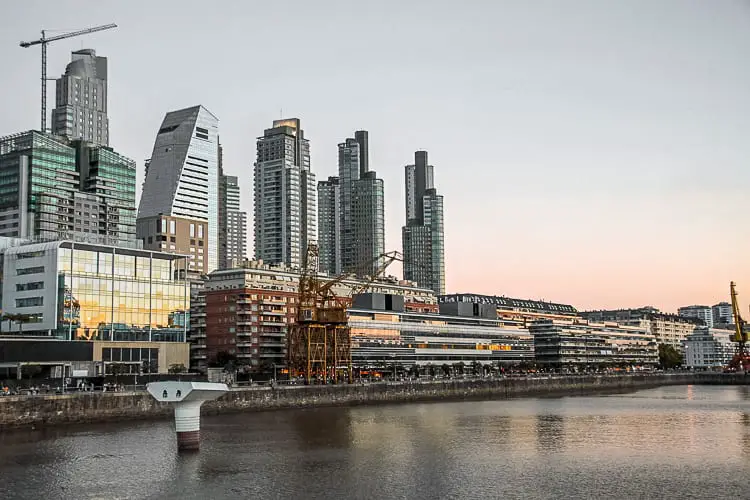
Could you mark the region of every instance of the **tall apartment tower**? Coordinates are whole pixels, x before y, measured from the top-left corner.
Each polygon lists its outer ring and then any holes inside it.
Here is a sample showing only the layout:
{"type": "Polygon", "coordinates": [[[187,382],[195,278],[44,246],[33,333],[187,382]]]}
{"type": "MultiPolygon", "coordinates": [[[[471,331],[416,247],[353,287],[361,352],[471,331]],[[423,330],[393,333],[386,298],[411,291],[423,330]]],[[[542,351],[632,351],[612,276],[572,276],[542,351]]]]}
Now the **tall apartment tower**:
{"type": "Polygon", "coordinates": [[[338,145],[339,163],[340,203],[339,216],[341,272],[367,275],[379,266],[378,258],[384,253],[384,187],[382,179],[378,179],[375,172],[369,170],[369,139],[367,131],[356,131],[355,136],[338,145]]]}
{"type": "Polygon", "coordinates": [[[257,139],[257,158],[254,168],[254,235],[255,257],[271,264],[283,264],[297,268],[302,266],[308,243],[317,241],[317,199],[315,176],[310,167],[310,145],[304,135],[299,118],[274,120],[272,128],[264,130],[264,135],[257,139]]]}
{"type": "Polygon", "coordinates": [[[204,107],[200,105],[167,113],[158,131],[153,151],[149,161],[138,212],[137,234],[146,248],[190,255],[190,270],[197,273],[207,273],[219,268],[219,224],[218,119],[204,107]]]}
{"type": "Polygon", "coordinates": [[[342,272],[341,268],[340,217],[339,219],[341,199],[339,177],[331,176],[327,180],[318,182],[318,225],[319,237],[318,241],[320,254],[319,262],[320,270],[332,275],[338,275],[342,272]]]}
{"type": "Polygon", "coordinates": [[[56,82],[56,106],[52,113],[52,133],[70,139],[79,139],[103,146],[109,145],[109,126],[107,114],[107,59],[96,55],[92,48],[72,52],[71,61],[66,67],[65,73],[56,82]]]}
{"type": "Polygon", "coordinates": [[[418,282],[419,286],[431,289],[440,295],[445,294],[444,234],[443,215],[443,196],[438,194],[434,186],[433,165],[428,165],[427,151],[416,151],[415,156],[415,164],[405,166],[406,208],[406,224],[402,229],[402,239],[404,259],[404,279],[418,282]]]}
{"type": "Polygon", "coordinates": [[[240,190],[237,176],[222,175],[220,179],[220,190],[221,196],[220,205],[222,209],[222,219],[220,223],[220,239],[223,244],[221,255],[220,267],[227,269],[238,267],[246,257],[247,219],[246,213],[240,209],[240,190]]]}

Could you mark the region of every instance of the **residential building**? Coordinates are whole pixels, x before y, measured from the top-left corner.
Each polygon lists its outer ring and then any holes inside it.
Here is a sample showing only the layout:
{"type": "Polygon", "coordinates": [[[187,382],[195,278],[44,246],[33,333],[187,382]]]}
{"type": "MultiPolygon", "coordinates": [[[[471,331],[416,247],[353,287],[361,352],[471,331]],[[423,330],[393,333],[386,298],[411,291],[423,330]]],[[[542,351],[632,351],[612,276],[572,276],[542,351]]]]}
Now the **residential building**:
{"type": "Polygon", "coordinates": [[[109,146],[109,125],[107,113],[107,58],[96,55],[92,48],[72,52],[71,61],[66,67],[65,73],[56,81],[56,106],[52,112],[52,133],[73,140],[80,139],[96,145],[109,146]]]}
{"type": "Polygon", "coordinates": [[[220,178],[220,210],[221,214],[220,227],[220,268],[225,269],[237,267],[246,259],[247,214],[240,210],[240,190],[237,177],[222,174],[220,178]]]}
{"type": "Polygon", "coordinates": [[[192,222],[180,226],[188,229],[190,223],[202,222],[206,232],[207,272],[219,268],[219,185],[218,118],[204,107],[200,105],[167,113],[158,131],[151,157],[147,165],[146,175],[137,218],[142,219],[166,216],[184,219],[192,222]]]}
{"type": "MultiPolygon", "coordinates": [[[[66,344],[48,344],[52,350],[41,359],[33,359],[39,353],[30,353],[26,359],[5,360],[0,362],[18,363],[42,361],[51,362],[56,366],[71,366],[70,361],[88,361],[86,376],[100,375],[108,371],[107,366],[113,363],[124,363],[132,374],[143,370],[142,361],[154,362],[160,372],[165,373],[170,364],[188,364],[187,321],[174,321],[189,308],[189,290],[186,278],[187,257],[165,253],[69,241],[41,243],[12,242],[2,250],[2,309],[5,316],[18,319],[2,322],[2,333],[14,338],[43,337],[75,343],[79,341],[93,342],[85,349],[90,359],[62,359],[66,344]]],[[[157,371],[152,367],[145,371],[157,371]]]]}
{"type": "MultiPolygon", "coordinates": [[[[288,328],[296,319],[296,309],[298,301],[299,271],[286,266],[274,266],[256,261],[249,261],[244,268],[215,271],[209,274],[191,310],[192,368],[202,370],[223,351],[236,355],[240,360],[258,369],[285,363],[286,335],[288,328]]],[[[404,310],[416,312],[437,312],[436,299],[432,291],[416,287],[409,283],[389,278],[370,284],[369,290],[378,293],[404,296],[404,310]]],[[[343,280],[332,287],[333,293],[340,297],[350,297],[353,289],[360,287],[362,282],[354,280],[343,280]]],[[[333,277],[321,274],[319,278],[324,284],[333,277]]]]}
{"type": "Polygon", "coordinates": [[[693,305],[689,306],[681,307],[678,310],[678,315],[682,317],[698,319],[705,325],[711,328],[714,326],[712,308],[708,306],[698,305],[693,305]]]}
{"type": "Polygon", "coordinates": [[[317,241],[317,212],[315,175],[310,168],[310,145],[304,135],[299,118],[274,120],[272,128],[264,130],[264,135],[257,139],[257,158],[254,168],[254,228],[255,258],[271,264],[281,264],[301,269],[308,243],[317,241]]]}
{"type": "Polygon", "coordinates": [[[42,240],[70,239],[123,246],[135,246],[135,163],[110,148],[79,140],[71,141],[34,130],[0,138],[0,236],[15,237],[42,240]]]}
{"type": "Polygon", "coordinates": [[[404,279],[416,281],[419,285],[433,290],[440,295],[445,294],[444,229],[444,217],[443,196],[439,195],[434,187],[434,167],[428,164],[427,151],[416,151],[415,156],[415,164],[405,166],[406,202],[406,224],[402,229],[402,238],[404,261],[404,279]]]}
{"type": "Polygon", "coordinates": [[[592,321],[614,321],[622,325],[647,328],[654,336],[658,344],[671,345],[678,349],[682,349],[683,342],[688,335],[692,333],[696,325],[701,325],[700,321],[694,318],[687,318],[672,314],[661,313],[658,309],[651,307],[645,307],[637,309],[606,310],[582,312],[578,314],[582,317],[592,321]]]}
{"type": "Polygon", "coordinates": [[[734,324],[733,312],[731,304],[727,302],[721,302],[711,307],[712,311],[713,321],[714,325],[729,325],[734,324]]]}
{"type": "Polygon", "coordinates": [[[341,264],[342,272],[352,273],[358,275],[370,275],[381,263],[379,259],[385,251],[384,244],[384,188],[382,179],[378,179],[375,172],[369,170],[369,140],[367,131],[361,130],[355,132],[355,136],[338,145],[339,151],[339,187],[340,193],[339,220],[341,264]]]}
{"type": "Polygon", "coordinates": [[[529,331],[534,339],[534,353],[536,363],[546,368],[580,371],[592,366],[599,368],[652,368],[658,364],[658,346],[655,338],[646,327],[621,325],[615,322],[597,322],[574,318],[567,319],[543,319],[532,322],[529,326],[529,331]]]}
{"type": "Polygon", "coordinates": [[[188,256],[188,273],[191,278],[195,278],[199,275],[206,274],[209,270],[208,233],[206,220],[200,219],[190,219],[182,217],[162,215],[146,217],[139,217],[137,223],[137,236],[145,249],[188,256]]]}
{"type": "Polygon", "coordinates": [[[341,198],[340,182],[338,177],[332,176],[326,180],[318,182],[318,242],[320,255],[319,260],[319,271],[333,275],[338,275],[342,273],[341,232],[340,222],[341,198]]]}
{"type": "Polygon", "coordinates": [[[723,368],[728,366],[737,351],[737,344],[732,341],[733,333],[731,330],[717,329],[704,326],[697,326],[691,334],[687,335],[685,341],[683,342],[685,359],[684,363],[686,367],[695,369],[718,368],[723,368]]]}

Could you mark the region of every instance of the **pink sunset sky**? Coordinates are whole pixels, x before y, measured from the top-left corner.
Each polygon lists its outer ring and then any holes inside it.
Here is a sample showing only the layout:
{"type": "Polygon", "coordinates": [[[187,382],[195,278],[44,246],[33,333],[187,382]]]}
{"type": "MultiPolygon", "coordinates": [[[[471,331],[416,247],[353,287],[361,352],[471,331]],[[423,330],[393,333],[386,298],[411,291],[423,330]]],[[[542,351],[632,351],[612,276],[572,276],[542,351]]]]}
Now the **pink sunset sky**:
{"type": "MultiPolygon", "coordinates": [[[[741,1],[641,0],[602,2],[597,0],[485,1],[385,0],[377,2],[225,2],[207,9],[204,1],[123,2],[49,1],[7,2],[0,17],[0,53],[10,73],[1,80],[0,136],[39,127],[39,50],[18,48],[18,41],[37,38],[40,29],[75,29],[116,21],[118,29],[49,45],[49,76],[61,75],[73,49],[92,48],[109,59],[109,107],[111,146],[138,162],[138,185],[143,181],[143,159],[149,158],[160,122],[167,111],[202,104],[219,117],[226,172],[240,178],[243,208],[250,214],[248,247],[252,253],[252,171],[256,138],[278,117],[299,117],[312,148],[312,168],[320,180],[336,174],[337,144],[360,128],[370,131],[371,167],[384,179],[386,194],[386,250],[400,249],[404,210],[404,168],[418,148],[429,151],[437,189],[445,198],[447,292],[472,292],[569,303],[580,309],[654,306],[672,313],[681,305],[716,303],[728,299],[729,280],[736,280],[745,312],[750,294],[748,215],[750,211],[750,65],[750,4],[741,1]]],[[[50,109],[53,105],[54,84],[50,84],[50,109]]]]}

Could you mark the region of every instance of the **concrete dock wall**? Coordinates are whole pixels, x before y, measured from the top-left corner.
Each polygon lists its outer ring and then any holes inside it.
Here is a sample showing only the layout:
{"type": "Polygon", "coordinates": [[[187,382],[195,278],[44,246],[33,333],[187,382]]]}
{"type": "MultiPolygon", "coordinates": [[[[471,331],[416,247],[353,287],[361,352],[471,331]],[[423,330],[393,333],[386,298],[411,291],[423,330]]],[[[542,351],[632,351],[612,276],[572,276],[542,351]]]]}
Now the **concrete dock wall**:
{"type": "MultiPolygon", "coordinates": [[[[714,374],[667,374],[661,375],[587,376],[539,378],[518,378],[432,381],[426,382],[383,383],[363,385],[254,387],[234,389],[216,401],[207,402],[202,409],[203,415],[243,411],[253,411],[286,408],[433,401],[499,399],[527,396],[560,395],[577,395],[601,392],[626,391],[669,385],[708,384],[736,385],[750,383],[750,376],[714,374]]],[[[145,392],[131,393],[81,393],[65,395],[49,395],[0,397],[0,429],[7,428],[140,419],[172,418],[173,408],[167,404],[158,402],[145,392]]]]}

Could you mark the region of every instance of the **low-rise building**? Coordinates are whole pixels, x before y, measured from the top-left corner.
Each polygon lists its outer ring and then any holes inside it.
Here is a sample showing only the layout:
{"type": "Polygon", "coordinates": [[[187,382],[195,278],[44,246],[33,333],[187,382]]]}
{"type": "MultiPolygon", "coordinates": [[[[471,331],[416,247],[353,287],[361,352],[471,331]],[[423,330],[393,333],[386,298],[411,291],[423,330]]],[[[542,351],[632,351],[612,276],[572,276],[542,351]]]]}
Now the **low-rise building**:
{"type": "Polygon", "coordinates": [[[701,325],[701,321],[694,318],[687,318],[672,314],[661,313],[658,309],[651,307],[645,307],[636,309],[606,310],[581,312],[580,317],[593,321],[614,321],[621,325],[645,328],[653,334],[658,344],[670,345],[681,350],[683,342],[688,335],[692,333],[695,327],[701,325]]]}
{"type": "Polygon", "coordinates": [[[646,327],[621,325],[614,322],[597,322],[573,318],[565,320],[553,319],[538,320],[530,324],[529,330],[534,340],[535,361],[541,366],[556,369],[566,368],[575,371],[594,366],[598,368],[613,367],[624,367],[647,368],[655,366],[658,362],[658,348],[655,338],[646,327]]]}
{"type": "Polygon", "coordinates": [[[520,321],[527,326],[529,322],[541,319],[564,319],[577,316],[577,310],[571,305],[534,300],[520,299],[502,296],[493,296],[465,293],[442,295],[438,297],[441,311],[452,311],[459,307],[466,307],[473,304],[477,308],[481,308],[484,314],[494,308],[497,319],[503,320],[520,321]]]}
{"type": "Polygon", "coordinates": [[[732,341],[733,333],[731,330],[721,329],[717,329],[700,326],[695,328],[693,333],[689,334],[684,341],[684,346],[685,366],[692,369],[719,368],[728,366],[735,354],[737,349],[737,344],[732,341]]]}
{"type": "Polygon", "coordinates": [[[56,362],[56,366],[74,366],[59,358],[69,349],[89,352],[89,377],[98,373],[92,363],[101,362],[102,374],[113,364],[124,364],[129,372],[143,371],[147,361],[146,370],[165,369],[172,364],[189,365],[188,328],[186,313],[189,309],[189,293],[186,256],[78,242],[66,241],[26,244],[17,240],[0,250],[2,262],[2,336],[0,352],[7,353],[8,342],[42,336],[59,342],[45,345],[44,359],[36,360],[31,350],[27,359],[0,359],[0,363],[56,362]]]}
{"type": "MultiPolygon", "coordinates": [[[[365,302],[376,304],[379,300],[361,300],[357,296],[353,307],[347,311],[352,343],[352,361],[354,367],[376,369],[393,365],[423,368],[429,365],[437,367],[457,364],[470,365],[475,363],[498,366],[533,360],[533,343],[528,331],[519,323],[467,315],[413,312],[384,308],[376,309],[359,309],[358,304],[365,302]]],[[[376,297],[381,294],[364,294],[376,297]]]]}

